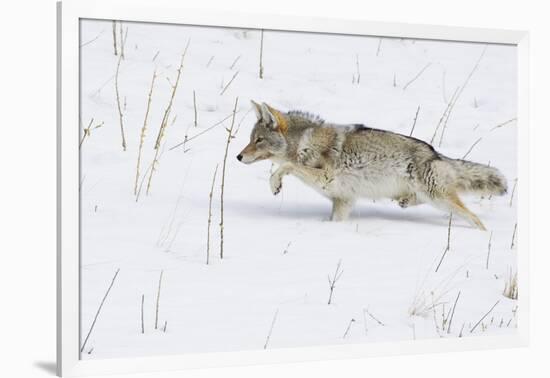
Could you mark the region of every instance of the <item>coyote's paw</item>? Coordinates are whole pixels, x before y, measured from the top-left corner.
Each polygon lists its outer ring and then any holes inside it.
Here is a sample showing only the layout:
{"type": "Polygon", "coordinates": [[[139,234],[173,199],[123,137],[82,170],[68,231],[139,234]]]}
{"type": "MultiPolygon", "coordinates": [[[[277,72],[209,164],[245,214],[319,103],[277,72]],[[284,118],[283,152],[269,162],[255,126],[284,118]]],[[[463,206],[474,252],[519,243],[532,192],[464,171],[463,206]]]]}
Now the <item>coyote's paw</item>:
{"type": "Polygon", "coordinates": [[[405,197],[398,200],[398,204],[401,208],[405,208],[409,207],[409,198],[405,197]]]}
{"type": "Polygon", "coordinates": [[[273,194],[274,195],[278,195],[282,188],[282,178],[279,174],[275,173],[270,177],[270,187],[273,194]]]}

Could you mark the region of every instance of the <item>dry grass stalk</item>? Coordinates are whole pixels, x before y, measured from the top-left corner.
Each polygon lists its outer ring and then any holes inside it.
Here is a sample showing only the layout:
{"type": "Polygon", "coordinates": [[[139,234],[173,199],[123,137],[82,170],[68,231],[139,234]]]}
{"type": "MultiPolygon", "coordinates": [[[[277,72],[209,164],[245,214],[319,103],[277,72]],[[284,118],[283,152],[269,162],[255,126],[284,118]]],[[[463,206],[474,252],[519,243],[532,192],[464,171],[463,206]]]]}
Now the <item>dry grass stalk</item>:
{"type": "Polygon", "coordinates": [[[190,137],[185,136],[184,141],[183,141],[175,145],[168,150],[170,151],[177,148],[181,146],[185,147],[186,144],[196,138],[204,134],[217,126],[221,125],[224,122],[233,116],[233,112],[221,120],[212,125],[200,132],[190,137]]]}
{"type": "MultiPolygon", "coordinates": [[[[125,59],[124,52],[125,39],[123,35],[123,29],[122,22],[119,23],[120,27],[119,29],[120,33],[120,57],[123,59],[125,59]]],[[[127,32],[127,27],[126,29],[126,34],[127,32]]]]}
{"type": "Polygon", "coordinates": [[[135,181],[134,188],[134,195],[137,196],[138,188],[138,182],[140,174],[141,158],[143,145],[145,140],[147,128],[147,123],[151,104],[154,85],[156,77],[156,70],[155,70],[152,77],[150,89],[148,95],[146,110],[143,125],[140,134],[140,138],[138,152],[138,156],[137,160],[135,181]]]}
{"type": "Polygon", "coordinates": [[[220,205],[220,224],[219,222],[220,230],[220,258],[223,259],[224,253],[224,201],[225,181],[225,177],[227,157],[229,148],[230,142],[235,136],[233,133],[233,127],[234,129],[236,111],[238,103],[238,98],[237,96],[235,103],[232,115],[232,120],[231,125],[229,129],[227,129],[228,134],[223,161],[222,168],[221,184],[220,205]]]}
{"type": "Polygon", "coordinates": [[[328,278],[329,288],[330,290],[328,302],[327,304],[330,305],[332,302],[333,293],[335,288],[336,283],[340,278],[343,273],[344,272],[340,270],[342,260],[339,260],[334,274],[332,278],[331,278],[329,274],[328,278]]]}
{"type": "Polygon", "coordinates": [[[393,80],[393,87],[397,87],[396,74],[394,71],[393,80]]]}
{"type": "Polygon", "coordinates": [[[505,288],[503,294],[506,297],[510,299],[517,300],[518,298],[518,287],[517,272],[515,273],[512,272],[512,268],[510,266],[509,274],[508,278],[505,284],[505,288]]]}
{"type": "Polygon", "coordinates": [[[138,189],[138,190],[135,197],[136,197],[136,202],[138,202],[140,197],[141,193],[144,183],[145,179],[147,178],[152,166],[153,165],[149,164],[144,174],[141,179],[138,189]]]}
{"type": "Polygon", "coordinates": [[[263,79],[263,73],[264,69],[263,64],[263,45],[264,35],[264,31],[262,28],[261,32],[260,45],[259,65],[259,78],[262,79],[263,79]]]}
{"type": "Polygon", "coordinates": [[[207,237],[207,245],[206,258],[206,262],[207,266],[209,264],[210,250],[210,229],[211,225],[212,209],[212,201],[215,182],[218,168],[219,164],[218,166],[217,164],[214,172],[212,181],[211,190],[209,194],[208,218],[207,237]]]}
{"type": "Polygon", "coordinates": [[[142,294],[141,303],[141,333],[144,334],[144,294],[142,294]]]}
{"type": "Polygon", "coordinates": [[[197,127],[197,112],[196,97],[195,90],[193,90],[193,98],[194,116],[194,126],[197,127]]]}
{"type": "Polygon", "coordinates": [[[415,81],[424,73],[426,69],[430,67],[432,63],[427,63],[409,82],[404,85],[403,90],[405,90],[415,81]]]}
{"type": "Polygon", "coordinates": [[[419,105],[416,112],[413,123],[409,136],[412,136],[413,133],[416,125],[420,109],[420,105],[419,105]]]}
{"type": "Polygon", "coordinates": [[[163,270],[161,270],[159,278],[158,289],[156,302],[155,317],[155,329],[158,329],[158,322],[159,310],[160,300],[161,290],[161,286],[163,275],[163,270]]]}
{"type": "Polygon", "coordinates": [[[514,117],[514,118],[508,120],[504,122],[497,125],[490,130],[491,131],[502,127],[517,120],[518,119],[514,117]]]}
{"type": "Polygon", "coordinates": [[[487,49],[487,45],[486,44],[483,50],[475,64],[469,74],[466,78],[463,84],[460,88],[454,100],[450,102],[451,106],[450,105],[449,111],[445,120],[445,124],[440,137],[439,146],[441,147],[442,142],[447,123],[449,119],[453,109],[464,90],[468,84],[473,75],[477,69],[487,49]]]}
{"type": "Polygon", "coordinates": [[[514,184],[511,194],[510,198],[510,202],[509,204],[511,208],[513,204],[514,195],[516,190],[518,179],[516,178],[514,182],[514,184]]]}
{"type": "Polygon", "coordinates": [[[360,82],[361,75],[360,72],[360,67],[358,54],[356,54],[356,84],[359,84],[360,82]]]}
{"type": "Polygon", "coordinates": [[[279,309],[277,309],[274,314],[270,328],[270,329],[265,342],[264,345],[264,350],[267,349],[268,344],[270,340],[275,323],[278,315],[279,309]]]}
{"type": "Polygon", "coordinates": [[[445,118],[441,132],[439,141],[438,146],[441,147],[442,143],[447,127],[448,121],[450,117],[458,99],[458,95],[457,95],[452,103],[450,103],[446,118],[445,118]]]}
{"type": "Polygon", "coordinates": [[[367,318],[366,309],[363,309],[362,313],[363,313],[364,328],[365,336],[369,335],[368,334],[367,318]]]}
{"type": "Polygon", "coordinates": [[[486,268],[488,271],[489,267],[489,262],[491,249],[491,245],[493,233],[493,231],[491,231],[488,244],[488,251],[486,261],[486,268]]]}
{"type": "Polygon", "coordinates": [[[190,40],[188,40],[187,44],[181,57],[180,64],[177,70],[176,80],[172,87],[172,92],[167,106],[164,112],[163,118],[161,123],[155,144],[155,149],[159,149],[159,148],[167,126],[169,117],[172,109],[173,104],[183,69],[183,65],[186,54],[189,46],[190,40]]]}
{"type": "Polygon", "coordinates": [[[224,94],[230,85],[234,80],[236,78],[240,71],[236,71],[228,83],[225,85],[220,93],[220,96],[224,94]]]}
{"type": "Polygon", "coordinates": [[[381,49],[382,42],[382,38],[381,39],[380,37],[379,42],[377,47],[376,56],[379,56],[381,49]]]}
{"type": "Polygon", "coordinates": [[[376,322],[381,326],[385,326],[385,324],[377,318],[370,312],[369,312],[368,308],[363,310],[369,315],[369,317],[372,319],[376,322]]]}
{"type": "Polygon", "coordinates": [[[450,334],[451,330],[452,321],[454,317],[454,315],[459,298],[460,298],[461,293],[459,290],[459,293],[458,293],[453,306],[452,309],[449,319],[447,329],[447,334],[450,334]]]}
{"type": "Polygon", "coordinates": [[[112,22],[112,33],[113,37],[114,55],[117,56],[118,54],[117,43],[116,26],[116,22],[114,19],[112,22]]]}
{"type": "Polygon", "coordinates": [[[117,277],[120,270],[121,269],[117,269],[107,290],[101,302],[95,315],[92,323],[85,339],[81,347],[80,351],[83,352],[87,342],[93,330],[96,323],[101,310],[105,302],[107,297],[111,290],[117,277]]]}
{"type": "Polygon", "coordinates": [[[214,54],[213,57],[212,55],[206,65],[206,68],[208,68],[212,62],[214,58],[214,54]]]}
{"type": "Polygon", "coordinates": [[[104,125],[104,122],[102,122],[92,127],[92,124],[94,120],[92,117],[87,127],[83,129],[83,135],[81,139],[79,144],[79,148],[81,148],[85,140],[91,136],[91,131],[101,127],[104,125]]]}
{"type": "Polygon", "coordinates": [[[166,319],[163,327],[163,332],[166,333],[167,325],[167,321],[166,319]]]}
{"type": "Polygon", "coordinates": [[[447,244],[445,249],[437,266],[435,270],[435,272],[438,272],[439,269],[444,259],[444,258],[449,251],[450,249],[450,238],[451,234],[452,218],[452,213],[450,213],[448,226],[447,239],[447,244]]]}
{"type": "Polygon", "coordinates": [[[116,94],[117,106],[119,115],[119,119],[122,141],[123,152],[124,151],[126,151],[126,144],[124,128],[123,121],[123,114],[120,100],[119,87],[118,85],[119,71],[122,58],[122,55],[120,55],[118,61],[115,76],[115,90],[116,94]]]}
{"type": "Polygon", "coordinates": [[[343,333],[343,338],[345,339],[349,332],[353,323],[356,321],[354,320],[356,319],[352,318],[349,323],[346,329],[344,335],[343,333]]]}
{"type": "Polygon", "coordinates": [[[462,159],[466,159],[466,157],[470,154],[473,149],[482,139],[481,136],[480,138],[476,140],[464,155],[462,158],[462,159]]]}
{"type": "Polygon", "coordinates": [[[94,42],[103,34],[105,30],[100,31],[95,37],[90,40],[79,45],[79,48],[82,48],[94,42]]]}
{"type": "Polygon", "coordinates": [[[152,62],[154,62],[158,56],[160,52],[160,50],[157,50],[157,51],[153,57],[152,60],[152,62]]]}
{"type": "Polygon", "coordinates": [[[517,230],[517,223],[516,221],[514,228],[512,236],[512,239],[510,249],[513,249],[515,245],[515,241],[517,230]]]}
{"type": "Polygon", "coordinates": [[[439,129],[447,117],[450,111],[450,110],[454,103],[454,101],[458,94],[460,88],[458,87],[457,87],[453,94],[444,111],[441,117],[438,122],[431,139],[429,144],[433,144],[439,130],[439,129]]]}
{"type": "Polygon", "coordinates": [[[486,317],[492,312],[495,307],[499,304],[500,300],[498,300],[491,308],[488,312],[484,314],[480,320],[471,328],[470,333],[474,333],[473,332],[486,317]]]}
{"type": "Polygon", "coordinates": [[[292,242],[288,242],[288,243],[283,252],[283,255],[287,254],[289,251],[290,245],[291,247],[292,242]]]}
{"type": "Polygon", "coordinates": [[[235,60],[234,60],[229,68],[231,69],[235,68],[234,67],[241,57],[241,55],[237,56],[235,60]]]}
{"type": "Polygon", "coordinates": [[[149,194],[152,182],[152,178],[158,164],[159,159],[159,155],[160,145],[165,134],[168,123],[169,116],[171,111],[183,68],[184,59],[187,52],[189,45],[190,41],[189,39],[187,43],[181,58],[180,64],[177,70],[177,74],[175,83],[172,87],[172,93],[169,101],[164,113],[159,129],[154,148],[155,150],[155,154],[152,162],[147,185],[146,194],[149,194]]]}

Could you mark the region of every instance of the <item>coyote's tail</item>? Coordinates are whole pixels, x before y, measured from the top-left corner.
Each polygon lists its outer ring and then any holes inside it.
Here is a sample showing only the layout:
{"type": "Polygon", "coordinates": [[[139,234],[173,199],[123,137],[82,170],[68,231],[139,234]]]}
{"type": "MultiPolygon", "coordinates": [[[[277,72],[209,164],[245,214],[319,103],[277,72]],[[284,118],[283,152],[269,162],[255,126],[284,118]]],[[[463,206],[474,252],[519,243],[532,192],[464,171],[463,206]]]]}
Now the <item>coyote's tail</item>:
{"type": "Polygon", "coordinates": [[[473,193],[485,195],[504,195],[507,191],[507,183],[506,179],[498,169],[485,165],[458,159],[448,159],[455,171],[457,180],[456,185],[458,192],[473,193]]]}

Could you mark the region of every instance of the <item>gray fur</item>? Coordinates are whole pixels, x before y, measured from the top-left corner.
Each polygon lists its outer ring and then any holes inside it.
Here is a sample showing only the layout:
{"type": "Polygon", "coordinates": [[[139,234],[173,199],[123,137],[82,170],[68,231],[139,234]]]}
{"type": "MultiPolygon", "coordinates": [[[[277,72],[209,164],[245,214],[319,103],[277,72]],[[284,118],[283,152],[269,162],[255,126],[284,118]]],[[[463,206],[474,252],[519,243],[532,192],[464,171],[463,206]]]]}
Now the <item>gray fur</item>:
{"type": "Polygon", "coordinates": [[[401,207],[409,207],[422,203],[426,203],[461,216],[480,229],[484,229],[483,223],[460,201],[459,194],[472,193],[487,195],[503,195],[507,189],[506,179],[497,169],[476,163],[447,157],[439,153],[429,144],[417,139],[388,131],[370,128],[360,124],[342,125],[327,123],[317,116],[297,111],[283,113],[265,104],[260,105],[253,102],[258,119],[252,131],[249,145],[238,156],[247,164],[264,159],[269,159],[281,165],[270,178],[271,189],[275,195],[282,189],[282,178],[288,174],[292,174],[333,201],[332,220],[342,220],[347,218],[357,198],[388,198],[396,200],[401,207]]]}

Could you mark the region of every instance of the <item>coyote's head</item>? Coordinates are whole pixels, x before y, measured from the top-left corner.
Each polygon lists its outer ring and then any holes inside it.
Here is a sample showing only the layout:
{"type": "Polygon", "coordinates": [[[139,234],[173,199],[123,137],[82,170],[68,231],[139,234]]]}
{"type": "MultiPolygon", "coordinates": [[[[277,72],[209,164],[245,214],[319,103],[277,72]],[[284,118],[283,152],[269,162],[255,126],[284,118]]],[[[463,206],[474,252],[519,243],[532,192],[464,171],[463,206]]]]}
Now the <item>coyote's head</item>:
{"type": "Polygon", "coordinates": [[[250,164],[262,160],[268,159],[279,160],[284,159],[287,151],[287,143],[285,137],[288,126],[287,121],[283,114],[275,109],[264,103],[260,104],[251,101],[257,117],[257,121],[251,133],[249,144],[237,155],[237,159],[246,164],[250,164]]]}

